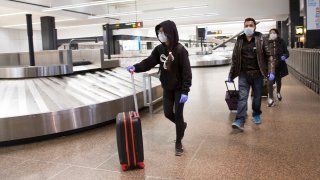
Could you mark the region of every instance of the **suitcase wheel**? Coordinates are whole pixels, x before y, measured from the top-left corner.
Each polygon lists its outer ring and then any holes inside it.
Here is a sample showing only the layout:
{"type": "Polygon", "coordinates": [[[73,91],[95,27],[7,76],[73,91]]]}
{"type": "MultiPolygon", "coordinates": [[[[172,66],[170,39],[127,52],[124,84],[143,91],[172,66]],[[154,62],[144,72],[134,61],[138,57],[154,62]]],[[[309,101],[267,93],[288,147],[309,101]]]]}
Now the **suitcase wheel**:
{"type": "Polygon", "coordinates": [[[137,164],[140,169],[144,169],[145,165],[144,162],[138,162],[138,164],[137,164]]]}
{"type": "Polygon", "coordinates": [[[121,168],[123,171],[127,171],[129,168],[127,164],[121,164],[121,168]]]}

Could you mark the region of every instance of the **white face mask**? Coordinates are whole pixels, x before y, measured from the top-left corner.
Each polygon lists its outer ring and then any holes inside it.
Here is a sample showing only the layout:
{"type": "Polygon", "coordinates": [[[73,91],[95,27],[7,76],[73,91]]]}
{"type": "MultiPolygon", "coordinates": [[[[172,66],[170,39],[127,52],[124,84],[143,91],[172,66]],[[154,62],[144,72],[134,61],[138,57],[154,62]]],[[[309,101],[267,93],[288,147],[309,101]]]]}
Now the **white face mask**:
{"type": "Polygon", "coordinates": [[[273,40],[277,39],[277,34],[275,33],[271,33],[269,36],[269,40],[273,40]]]}
{"type": "Polygon", "coordinates": [[[160,42],[164,43],[167,42],[167,37],[163,32],[159,32],[158,37],[160,41],[160,42]]]}
{"type": "Polygon", "coordinates": [[[245,36],[251,37],[254,33],[254,28],[252,27],[246,27],[248,28],[244,28],[244,33],[247,35],[245,36]]]}

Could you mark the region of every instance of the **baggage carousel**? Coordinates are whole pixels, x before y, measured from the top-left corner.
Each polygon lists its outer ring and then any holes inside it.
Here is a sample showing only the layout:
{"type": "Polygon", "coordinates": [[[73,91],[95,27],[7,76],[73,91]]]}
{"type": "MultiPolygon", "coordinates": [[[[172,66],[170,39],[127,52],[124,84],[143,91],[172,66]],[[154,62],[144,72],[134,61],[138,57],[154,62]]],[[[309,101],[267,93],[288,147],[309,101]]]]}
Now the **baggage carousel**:
{"type": "MultiPolygon", "coordinates": [[[[191,67],[209,67],[216,66],[229,65],[231,62],[231,56],[227,56],[224,54],[218,53],[211,53],[213,54],[201,55],[190,55],[189,58],[191,67]]],[[[141,56],[132,56],[134,57],[126,56],[114,56],[114,58],[116,58],[120,60],[120,66],[122,67],[126,67],[133,64],[137,63],[148,57],[147,55],[143,55],[141,56]]]]}
{"type": "MultiPolygon", "coordinates": [[[[66,76],[25,79],[3,80],[0,81],[0,98],[2,99],[0,105],[0,142],[29,138],[58,133],[82,128],[94,125],[115,119],[117,113],[134,109],[130,74],[122,68],[115,68],[111,70],[101,70],[90,72],[82,73],[66,76]]],[[[136,74],[135,78],[139,107],[143,107],[143,85],[142,74],[136,74]]],[[[155,97],[163,95],[158,78],[152,78],[153,89],[153,93],[155,97]]]]}
{"type": "MultiPolygon", "coordinates": [[[[13,73],[12,69],[17,67],[20,68],[23,62],[21,58],[12,66],[2,65],[1,68],[8,70],[1,73],[0,82],[0,145],[13,144],[32,140],[36,138],[42,139],[43,137],[60,135],[66,133],[93,127],[110,122],[115,119],[117,114],[124,111],[134,110],[134,103],[132,94],[131,75],[123,68],[119,67],[119,62],[101,59],[103,56],[100,51],[80,51],[82,52],[73,51],[72,54],[73,59],[67,61],[75,62],[78,58],[82,62],[89,60],[92,64],[85,66],[76,66],[72,67],[72,63],[67,64],[69,69],[74,69],[66,73],[64,72],[54,71],[54,76],[46,74],[36,73],[13,73]],[[88,56],[97,58],[82,58],[88,56]]],[[[144,80],[146,74],[138,73],[135,76],[135,80],[139,109],[145,106],[144,98],[149,96],[149,92],[144,95],[144,91],[147,85],[144,80]]],[[[155,77],[151,77],[151,94],[153,98],[158,98],[162,96],[162,89],[159,79],[155,77]]],[[[39,68],[43,65],[29,67],[24,63],[23,67],[25,72],[33,72],[35,68],[39,68]]],[[[58,65],[50,64],[44,65],[49,68],[54,68],[58,65]]],[[[3,60],[1,63],[8,62],[3,60]]]]}

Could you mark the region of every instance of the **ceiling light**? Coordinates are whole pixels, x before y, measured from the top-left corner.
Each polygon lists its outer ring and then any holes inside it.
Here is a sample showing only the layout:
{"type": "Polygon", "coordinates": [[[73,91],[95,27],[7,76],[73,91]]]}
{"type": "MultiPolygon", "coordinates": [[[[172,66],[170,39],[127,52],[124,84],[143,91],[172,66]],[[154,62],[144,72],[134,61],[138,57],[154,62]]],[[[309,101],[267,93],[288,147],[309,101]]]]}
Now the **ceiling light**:
{"type": "MultiPolygon", "coordinates": [[[[198,26],[205,26],[214,25],[229,24],[233,24],[242,23],[245,21],[225,21],[223,22],[208,23],[194,24],[189,24],[183,25],[179,25],[179,27],[183,27],[198,26]]],[[[260,20],[256,20],[256,22],[271,22],[276,20],[273,19],[258,19],[260,20]]]]}
{"type": "Polygon", "coordinates": [[[17,13],[4,14],[0,14],[0,17],[9,16],[17,15],[24,14],[29,14],[29,12],[19,12],[17,13]]]}
{"type": "Polygon", "coordinates": [[[200,5],[196,6],[191,6],[177,7],[172,10],[184,10],[191,9],[206,8],[210,6],[207,5],[200,5]]]}
{"type": "Polygon", "coordinates": [[[96,6],[98,5],[109,4],[121,3],[125,2],[136,1],[134,0],[116,0],[112,1],[99,1],[84,3],[77,4],[71,5],[60,6],[48,8],[42,10],[42,12],[56,11],[66,9],[71,9],[83,7],[96,6]]]}
{"type": "Polygon", "coordinates": [[[157,18],[144,19],[143,21],[153,21],[158,20],[173,19],[179,19],[190,18],[194,18],[206,16],[215,16],[220,14],[216,13],[208,13],[206,14],[195,14],[191,15],[179,16],[173,16],[169,17],[157,18]]]}
{"type": "MultiPolygon", "coordinates": [[[[25,26],[28,24],[18,24],[14,25],[11,25],[3,26],[3,28],[17,27],[21,26],[25,26]]],[[[54,22],[62,22],[76,20],[75,18],[70,18],[72,19],[65,19],[57,20],[54,22]]],[[[32,25],[37,25],[42,23],[40,22],[36,22],[32,23],[32,25]]]]}
{"type": "Polygon", "coordinates": [[[142,14],[142,12],[140,11],[134,11],[132,12],[119,13],[109,14],[101,15],[93,16],[89,16],[88,19],[93,19],[100,18],[111,17],[124,16],[129,15],[142,14]]]}
{"type": "Polygon", "coordinates": [[[58,27],[55,29],[66,29],[79,27],[94,26],[99,25],[103,25],[107,23],[99,23],[97,24],[87,24],[83,25],[71,26],[64,26],[58,27]]]}

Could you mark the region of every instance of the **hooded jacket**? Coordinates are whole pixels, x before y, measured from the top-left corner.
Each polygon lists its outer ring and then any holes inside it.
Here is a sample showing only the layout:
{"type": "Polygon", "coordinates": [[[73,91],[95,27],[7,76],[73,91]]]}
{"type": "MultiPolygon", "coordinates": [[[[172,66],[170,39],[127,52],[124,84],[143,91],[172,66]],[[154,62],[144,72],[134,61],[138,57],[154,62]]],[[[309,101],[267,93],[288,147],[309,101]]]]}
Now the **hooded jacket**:
{"type": "Polygon", "coordinates": [[[275,67],[277,67],[279,66],[279,62],[281,58],[281,56],[285,56],[287,59],[289,56],[289,54],[286,43],[285,42],[282,38],[278,37],[274,40],[269,40],[269,48],[272,56],[274,57],[275,61],[275,67]]]}
{"type": "MultiPolygon", "coordinates": [[[[275,74],[275,67],[274,60],[270,52],[269,47],[268,41],[264,38],[260,32],[255,32],[254,34],[255,42],[257,50],[257,57],[259,68],[260,71],[263,76],[267,77],[269,72],[275,74]]],[[[232,62],[230,71],[229,76],[232,80],[233,79],[240,75],[242,63],[241,62],[241,52],[244,39],[247,35],[243,34],[238,37],[233,51],[232,58],[232,62]]]]}
{"type": "Polygon", "coordinates": [[[190,90],[192,78],[192,74],[190,65],[188,52],[179,42],[179,37],[177,29],[175,23],[172,21],[168,20],[161,23],[155,27],[156,34],[158,38],[159,29],[162,27],[165,34],[171,46],[168,47],[163,43],[157,46],[152,52],[150,56],[139,63],[135,64],[135,72],[144,72],[149,70],[154,67],[158,64],[160,64],[160,69],[159,67],[160,75],[160,79],[163,89],[168,90],[175,90],[181,91],[181,93],[187,95],[190,90]],[[170,69],[164,68],[164,64],[166,59],[168,59],[169,52],[171,52],[174,58],[170,65],[170,69]]]}

